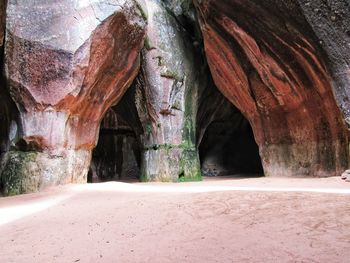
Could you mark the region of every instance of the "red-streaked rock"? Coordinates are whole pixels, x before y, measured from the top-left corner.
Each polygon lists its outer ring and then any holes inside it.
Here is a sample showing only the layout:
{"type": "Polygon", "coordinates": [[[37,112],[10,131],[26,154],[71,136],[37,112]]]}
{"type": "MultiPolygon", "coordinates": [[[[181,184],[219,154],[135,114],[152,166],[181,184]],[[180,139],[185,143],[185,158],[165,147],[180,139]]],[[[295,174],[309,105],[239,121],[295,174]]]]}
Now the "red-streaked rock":
{"type": "Polygon", "coordinates": [[[266,175],[279,176],[327,176],[339,174],[347,165],[348,159],[347,147],[348,135],[340,112],[337,106],[332,90],[332,80],[323,60],[318,44],[306,21],[288,12],[290,7],[297,14],[297,7],[273,1],[262,2],[253,0],[246,1],[238,0],[208,1],[195,1],[200,15],[207,59],[216,85],[229,100],[239,108],[252,125],[266,175]]]}
{"type": "MultiPolygon", "coordinates": [[[[31,1],[9,1],[7,11],[7,21],[6,60],[5,68],[10,92],[20,111],[21,123],[20,140],[18,144],[19,151],[35,151],[39,175],[32,190],[52,183],[85,182],[92,149],[95,145],[100,121],[107,110],[121,98],[137,74],[139,67],[139,52],[142,46],[145,32],[145,22],[139,4],[133,1],[120,0],[78,1],[65,0],[60,2],[49,0],[31,1]]],[[[26,185],[19,191],[27,192],[26,185]]],[[[28,168],[22,163],[23,171],[28,168]]],[[[19,177],[24,175],[18,172],[19,177]]]]}

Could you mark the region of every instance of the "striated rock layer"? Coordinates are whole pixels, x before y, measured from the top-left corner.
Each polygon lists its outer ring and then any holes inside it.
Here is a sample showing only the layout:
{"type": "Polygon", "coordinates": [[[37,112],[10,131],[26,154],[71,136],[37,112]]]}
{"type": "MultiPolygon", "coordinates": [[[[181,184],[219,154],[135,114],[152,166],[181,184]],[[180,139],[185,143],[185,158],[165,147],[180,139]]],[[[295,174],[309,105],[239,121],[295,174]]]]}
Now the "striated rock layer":
{"type": "Polygon", "coordinates": [[[108,109],[120,99],[137,74],[139,67],[139,51],[142,47],[145,30],[145,21],[139,4],[133,1],[115,0],[84,1],[80,0],[71,1],[35,0],[21,1],[9,0],[7,10],[7,37],[5,50],[6,58],[5,68],[10,92],[20,112],[20,137],[17,143],[17,150],[8,152],[4,158],[2,178],[6,182],[5,193],[13,193],[34,191],[48,185],[73,182],[85,182],[92,150],[96,144],[100,121],[108,109]]]}
{"type": "Polygon", "coordinates": [[[266,176],[326,176],[339,174],[348,165],[347,138],[348,134],[332,91],[332,79],[323,57],[323,53],[315,35],[297,4],[293,1],[224,0],[218,1],[195,1],[200,16],[206,54],[215,83],[224,95],[239,109],[250,122],[259,148],[266,176]]]}
{"type": "Polygon", "coordinates": [[[200,166],[195,139],[196,119],[199,84],[199,73],[200,65],[196,65],[196,54],[191,40],[184,27],[176,19],[174,14],[159,1],[153,0],[147,0],[146,4],[148,12],[148,29],[145,47],[142,53],[142,61],[141,72],[137,82],[137,103],[139,115],[143,126],[144,133],[141,138],[143,146],[141,179],[148,181],[163,181],[196,180],[200,179],[200,166]]]}
{"type": "Polygon", "coordinates": [[[348,128],[350,125],[350,70],[350,2],[347,0],[334,0],[330,1],[314,0],[298,0],[300,8],[313,31],[319,40],[320,45],[323,51],[327,54],[326,59],[326,63],[333,79],[333,87],[338,104],[344,115],[348,128]]]}

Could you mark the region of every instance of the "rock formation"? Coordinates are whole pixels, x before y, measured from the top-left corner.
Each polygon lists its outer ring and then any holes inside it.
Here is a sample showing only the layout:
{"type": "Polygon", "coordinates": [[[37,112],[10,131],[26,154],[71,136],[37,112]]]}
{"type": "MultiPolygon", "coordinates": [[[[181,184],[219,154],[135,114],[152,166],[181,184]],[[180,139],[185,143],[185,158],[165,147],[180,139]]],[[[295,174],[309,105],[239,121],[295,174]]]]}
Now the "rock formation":
{"type": "MultiPolygon", "coordinates": [[[[4,77],[0,74],[0,160],[2,155],[8,151],[12,140],[14,140],[16,136],[16,132],[17,126],[15,121],[17,116],[17,110],[15,105],[11,99],[7,89],[4,77]]],[[[5,29],[5,25],[6,1],[1,1],[0,4],[0,70],[3,71],[3,49],[5,29]]],[[[0,181],[0,190],[1,188],[1,179],[0,181]]]]}
{"type": "Polygon", "coordinates": [[[340,175],[349,166],[350,88],[350,9],[348,0],[323,1],[297,0],[100,0],[23,0],[0,1],[0,46],[4,51],[4,62],[0,59],[6,78],[0,80],[0,191],[7,195],[37,191],[49,185],[86,182],[93,149],[99,143],[94,153],[90,176],[102,180],[123,178],[127,171],[132,171],[132,177],[148,181],[181,181],[201,179],[201,165],[206,174],[217,173],[209,167],[220,167],[221,173],[263,170],[266,176],[327,176],[340,175]]]}
{"type": "MultiPolygon", "coordinates": [[[[8,142],[8,128],[9,124],[7,111],[7,101],[8,101],[5,97],[4,93],[5,93],[5,87],[3,80],[0,86],[0,123],[3,123],[0,127],[0,158],[2,153],[6,151],[8,142]]],[[[4,35],[5,27],[5,4],[2,0],[0,3],[0,45],[1,51],[3,48],[4,35]]],[[[1,55],[1,65],[3,64],[3,60],[1,55]]]]}
{"type": "Polygon", "coordinates": [[[320,44],[298,5],[292,1],[225,0],[221,1],[208,1],[195,1],[199,13],[207,57],[215,83],[224,95],[241,111],[251,124],[259,147],[264,169],[266,175],[281,176],[326,176],[339,174],[348,164],[348,149],[347,133],[341,113],[338,108],[332,91],[332,77],[327,67],[320,44]]]}
{"type": "Polygon", "coordinates": [[[155,0],[147,0],[146,4],[148,12],[148,29],[145,47],[142,53],[142,60],[141,71],[137,83],[137,105],[144,132],[141,139],[144,150],[142,156],[142,176],[145,181],[171,181],[200,179],[200,168],[195,139],[196,119],[199,83],[199,73],[200,65],[196,64],[196,53],[191,39],[184,26],[176,19],[175,14],[168,10],[164,4],[155,0]]]}
{"type": "Polygon", "coordinates": [[[350,182],[350,170],[346,170],[343,174],[342,172],[341,179],[342,179],[346,181],[346,182],[350,182]]]}
{"type": "Polygon", "coordinates": [[[312,0],[298,0],[299,4],[305,18],[319,41],[320,47],[326,55],[325,60],[332,78],[335,96],[348,126],[350,125],[350,102],[349,98],[350,94],[350,63],[350,15],[349,17],[350,3],[346,0],[334,0],[330,1],[312,0]]]}
{"type": "Polygon", "coordinates": [[[6,182],[4,186],[5,193],[18,193],[34,191],[48,185],[75,182],[85,182],[92,150],[95,146],[100,122],[107,110],[120,99],[132,82],[139,70],[139,51],[143,45],[145,30],[144,14],[137,2],[120,0],[104,1],[65,0],[60,2],[43,0],[37,1],[10,1],[7,8],[7,35],[5,51],[6,57],[5,67],[10,92],[20,111],[20,133],[17,149],[6,154],[2,171],[2,180],[6,182]]]}

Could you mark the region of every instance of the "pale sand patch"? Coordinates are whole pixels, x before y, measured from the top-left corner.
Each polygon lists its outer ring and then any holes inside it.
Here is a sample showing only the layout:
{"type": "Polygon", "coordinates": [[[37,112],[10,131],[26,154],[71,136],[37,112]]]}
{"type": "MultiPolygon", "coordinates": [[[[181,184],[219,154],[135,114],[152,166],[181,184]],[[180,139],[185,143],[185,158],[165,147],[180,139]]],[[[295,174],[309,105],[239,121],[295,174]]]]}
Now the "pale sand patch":
{"type": "Polygon", "coordinates": [[[0,262],[156,262],[162,263],[171,262],[323,262],[349,262],[350,254],[350,183],[346,183],[338,178],[313,179],[269,178],[233,179],[225,178],[218,180],[214,178],[201,182],[174,184],[110,183],[87,185],[75,185],[54,188],[42,193],[0,199],[0,262]]]}

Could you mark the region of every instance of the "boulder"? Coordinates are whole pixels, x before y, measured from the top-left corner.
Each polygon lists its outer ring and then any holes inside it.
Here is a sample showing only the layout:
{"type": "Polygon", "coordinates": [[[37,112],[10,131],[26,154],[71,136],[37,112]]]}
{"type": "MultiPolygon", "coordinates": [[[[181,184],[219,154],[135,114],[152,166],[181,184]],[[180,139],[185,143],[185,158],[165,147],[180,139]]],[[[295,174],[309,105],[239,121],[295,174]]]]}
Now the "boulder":
{"type": "Polygon", "coordinates": [[[341,175],[341,179],[345,180],[346,182],[350,182],[350,170],[348,170],[344,171],[341,175]]]}

